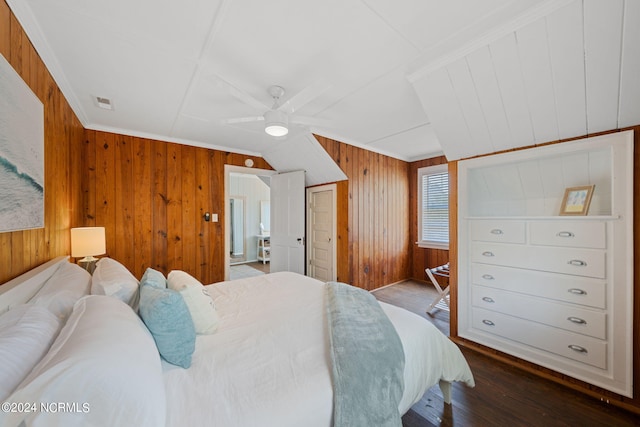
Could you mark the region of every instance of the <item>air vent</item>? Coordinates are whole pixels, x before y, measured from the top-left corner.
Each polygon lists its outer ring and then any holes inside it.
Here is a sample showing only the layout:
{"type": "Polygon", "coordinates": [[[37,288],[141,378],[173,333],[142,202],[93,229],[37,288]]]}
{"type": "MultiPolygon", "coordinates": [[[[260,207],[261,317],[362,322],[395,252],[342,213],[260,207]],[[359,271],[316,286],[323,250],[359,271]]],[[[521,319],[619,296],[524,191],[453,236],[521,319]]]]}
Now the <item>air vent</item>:
{"type": "Polygon", "coordinates": [[[113,110],[113,105],[110,99],[96,96],[95,98],[98,107],[108,110],[113,110]]]}

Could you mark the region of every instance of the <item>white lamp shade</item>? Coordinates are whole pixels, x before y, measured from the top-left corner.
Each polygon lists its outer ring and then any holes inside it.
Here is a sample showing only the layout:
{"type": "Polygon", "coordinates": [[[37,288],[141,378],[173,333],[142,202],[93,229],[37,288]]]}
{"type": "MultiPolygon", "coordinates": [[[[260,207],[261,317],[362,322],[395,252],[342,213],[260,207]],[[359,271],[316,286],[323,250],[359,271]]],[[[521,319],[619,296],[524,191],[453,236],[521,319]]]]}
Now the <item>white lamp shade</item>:
{"type": "Polygon", "coordinates": [[[80,228],[71,228],[71,256],[75,258],[99,255],[106,253],[105,231],[105,227],[80,227],[80,228]]]}
{"type": "Polygon", "coordinates": [[[266,112],[264,116],[265,122],[265,132],[270,135],[275,137],[287,135],[288,131],[287,122],[287,117],[285,113],[281,111],[277,110],[271,110],[266,112]]]}

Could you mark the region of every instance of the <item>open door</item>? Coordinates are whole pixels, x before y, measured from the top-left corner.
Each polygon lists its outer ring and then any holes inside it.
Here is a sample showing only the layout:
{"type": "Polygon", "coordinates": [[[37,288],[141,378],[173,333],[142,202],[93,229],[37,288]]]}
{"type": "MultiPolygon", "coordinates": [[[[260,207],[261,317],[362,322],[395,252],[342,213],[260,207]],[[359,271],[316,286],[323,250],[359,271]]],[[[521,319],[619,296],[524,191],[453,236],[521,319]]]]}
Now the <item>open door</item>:
{"type": "Polygon", "coordinates": [[[305,274],[305,265],[304,261],[305,253],[305,180],[304,171],[288,172],[271,176],[271,213],[271,235],[270,272],[289,271],[305,274]]]}

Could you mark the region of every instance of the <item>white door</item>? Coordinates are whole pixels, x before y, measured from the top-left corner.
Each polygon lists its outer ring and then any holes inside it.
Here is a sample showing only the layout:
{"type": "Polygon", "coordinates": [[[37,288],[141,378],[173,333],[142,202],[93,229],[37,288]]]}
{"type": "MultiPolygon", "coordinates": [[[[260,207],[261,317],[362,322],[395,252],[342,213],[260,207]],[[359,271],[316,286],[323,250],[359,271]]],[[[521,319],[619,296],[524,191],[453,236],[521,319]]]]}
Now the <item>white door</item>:
{"type": "Polygon", "coordinates": [[[307,215],[308,229],[307,235],[308,239],[307,245],[308,251],[308,276],[312,277],[325,282],[329,281],[336,280],[334,255],[335,251],[335,185],[307,189],[307,193],[308,205],[309,206],[307,215]]]}
{"type": "Polygon", "coordinates": [[[270,241],[271,245],[270,262],[270,272],[289,271],[305,274],[304,264],[305,246],[305,182],[304,171],[288,172],[271,176],[271,191],[270,202],[271,210],[270,214],[271,220],[270,241]]]}

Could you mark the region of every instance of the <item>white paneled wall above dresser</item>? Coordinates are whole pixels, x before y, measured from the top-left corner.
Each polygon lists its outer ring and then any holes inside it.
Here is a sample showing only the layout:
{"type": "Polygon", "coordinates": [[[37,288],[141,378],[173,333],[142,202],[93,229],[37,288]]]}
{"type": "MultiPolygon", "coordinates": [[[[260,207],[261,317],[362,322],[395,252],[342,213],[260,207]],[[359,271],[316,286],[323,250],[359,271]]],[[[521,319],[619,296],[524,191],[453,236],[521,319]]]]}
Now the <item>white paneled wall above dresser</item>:
{"type": "Polygon", "coordinates": [[[633,132],[630,131],[461,161],[458,165],[459,270],[458,293],[458,332],[459,336],[622,395],[632,397],[633,259],[633,132]],[[565,188],[584,185],[596,185],[587,216],[559,216],[565,188]]]}

